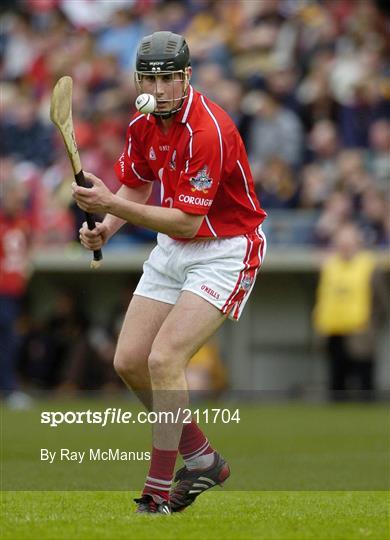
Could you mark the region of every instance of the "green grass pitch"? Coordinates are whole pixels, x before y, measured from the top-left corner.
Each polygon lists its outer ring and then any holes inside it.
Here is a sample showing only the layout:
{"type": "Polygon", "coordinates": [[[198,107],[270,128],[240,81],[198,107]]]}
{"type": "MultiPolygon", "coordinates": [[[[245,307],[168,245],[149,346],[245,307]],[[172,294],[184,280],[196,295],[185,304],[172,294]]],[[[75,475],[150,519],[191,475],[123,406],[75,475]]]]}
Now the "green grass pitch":
{"type": "Polygon", "coordinates": [[[3,494],[2,505],[4,520],[3,539],[76,540],[130,539],[143,540],[171,540],[181,538],[191,540],[205,539],[226,540],[326,540],[353,540],[360,539],[385,540],[389,538],[388,499],[383,492],[218,492],[214,490],[202,495],[193,506],[181,514],[169,516],[146,516],[134,514],[131,499],[137,493],[111,492],[9,492],[3,494]]]}
{"type": "MultiPolygon", "coordinates": [[[[106,401],[86,400],[62,403],[53,400],[35,404],[34,408],[26,412],[2,410],[1,485],[1,540],[48,539],[97,540],[104,539],[167,540],[181,538],[188,540],[250,539],[279,540],[388,540],[390,536],[389,509],[389,412],[385,405],[368,405],[238,404],[212,404],[218,407],[240,408],[240,425],[204,425],[211,442],[223,450],[232,467],[232,476],[225,489],[215,488],[200,496],[194,505],[181,514],[166,516],[135,515],[133,497],[138,496],[148,463],[105,464],[85,466],[70,464],[47,465],[38,463],[37,452],[40,446],[52,447],[54,443],[75,448],[118,446],[129,447],[129,430],[122,425],[108,429],[68,426],[52,429],[39,424],[40,410],[101,410],[113,404],[106,401]]],[[[150,427],[132,426],[130,447],[149,449],[150,427]]],[[[130,410],[135,410],[135,404],[125,400],[118,404],[130,410]]]]}

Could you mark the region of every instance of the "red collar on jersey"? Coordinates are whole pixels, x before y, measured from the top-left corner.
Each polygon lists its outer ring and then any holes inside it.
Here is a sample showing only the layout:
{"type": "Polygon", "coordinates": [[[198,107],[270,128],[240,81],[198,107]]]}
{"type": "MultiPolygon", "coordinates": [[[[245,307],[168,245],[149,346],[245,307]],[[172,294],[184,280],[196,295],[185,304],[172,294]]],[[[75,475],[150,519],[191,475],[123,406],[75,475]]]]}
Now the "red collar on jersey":
{"type": "MultiPolygon", "coordinates": [[[[191,85],[189,85],[188,93],[184,100],[183,104],[179,111],[173,115],[174,121],[180,123],[186,123],[190,114],[192,107],[194,103],[198,98],[198,93],[193,89],[191,85]]],[[[150,122],[155,124],[157,119],[153,114],[147,114],[146,118],[150,122]]]]}

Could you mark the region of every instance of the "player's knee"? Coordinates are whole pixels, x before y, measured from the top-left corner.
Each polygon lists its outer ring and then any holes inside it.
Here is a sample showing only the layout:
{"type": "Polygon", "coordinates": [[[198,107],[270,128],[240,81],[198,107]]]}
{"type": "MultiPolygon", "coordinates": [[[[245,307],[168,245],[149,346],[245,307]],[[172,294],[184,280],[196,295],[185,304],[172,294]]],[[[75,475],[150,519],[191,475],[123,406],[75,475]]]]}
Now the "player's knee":
{"type": "Polygon", "coordinates": [[[152,350],[149,356],[148,361],[148,365],[149,371],[151,378],[157,380],[161,380],[168,376],[172,369],[172,364],[171,364],[169,356],[162,351],[152,350]]]}
{"type": "Polygon", "coordinates": [[[113,365],[116,372],[120,377],[124,376],[127,370],[127,364],[123,356],[117,353],[114,355],[113,365]]]}
{"type": "Polygon", "coordinates": [[[113,363],[116,373],[122,378],[127,378],[134,374],[138,371],[139,365],[139,357],[135,354],[130,351],[125,351],[118,349],[115,354],[113,363]]]}

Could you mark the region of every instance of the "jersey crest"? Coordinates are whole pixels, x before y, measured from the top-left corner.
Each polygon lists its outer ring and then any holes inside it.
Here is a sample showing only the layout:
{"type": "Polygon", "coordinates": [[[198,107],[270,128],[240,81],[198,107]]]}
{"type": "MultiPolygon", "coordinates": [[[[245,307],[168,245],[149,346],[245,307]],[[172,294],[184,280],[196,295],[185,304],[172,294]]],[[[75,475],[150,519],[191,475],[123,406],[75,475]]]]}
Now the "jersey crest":
{"type": "Polygon", "coordinates": [[[206,194],[213,184],[213,180],[208,176],[207,166],[204,166],[196,175],[196,176],[190,179],[190,183],[193,187],[190,191],[201,191],[206,194]]]}
{"type": "Polygon", "coordinates": [[[156,156],[153,146],[150,147],[149,155],[149,159],[152,160],[156,160],[156,156]]]}

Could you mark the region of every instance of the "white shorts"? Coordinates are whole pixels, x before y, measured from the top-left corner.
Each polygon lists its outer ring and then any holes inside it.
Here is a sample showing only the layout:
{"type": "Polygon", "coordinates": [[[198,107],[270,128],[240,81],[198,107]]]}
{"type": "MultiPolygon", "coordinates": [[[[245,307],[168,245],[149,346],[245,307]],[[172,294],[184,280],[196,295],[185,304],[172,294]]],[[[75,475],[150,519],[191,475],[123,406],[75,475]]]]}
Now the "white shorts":
{"type": "Polygon", "coordinates": [[[238,320],[253,288],[258,271],[263,261],[266,251],[266,238],[259,225],[256,231],[250,234],[226,238],[196,239],[187,242],[175,240],[164,234],[159,233],[157,237],[157,245],[153,250],[143,266],[143,273],[134,294],[171,304],[176,303],[182,291],[189,291],[203,298],[234,320],[238,320]]]}

